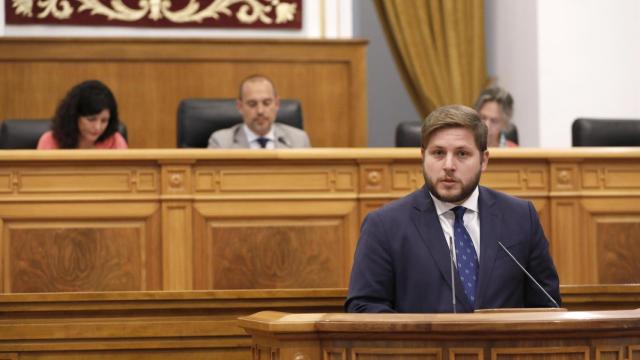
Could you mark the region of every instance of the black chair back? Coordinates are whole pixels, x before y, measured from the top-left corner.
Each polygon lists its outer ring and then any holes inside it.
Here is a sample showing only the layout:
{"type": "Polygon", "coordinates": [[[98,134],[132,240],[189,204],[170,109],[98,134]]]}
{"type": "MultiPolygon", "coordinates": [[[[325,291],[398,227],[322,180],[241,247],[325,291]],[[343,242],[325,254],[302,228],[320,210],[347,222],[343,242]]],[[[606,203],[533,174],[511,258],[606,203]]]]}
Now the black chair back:
{"type": "MultiPolygon", "coordinates": [[[[221,129],[228,128],[243,121],[241,115],[236,108],[236,99],[183,99],[179,105],[177,115],[177,148],[206,148],[208,144],[208,139],[213,132],[221,129]]],[[[279,111],[276,118],[277,122],[303,129],[303,119],[301,106],[299,100],[285,99],[281,99],[279,111]]]]}
{"type": "Polygon", "coordinates": [[[9,120],[5,120],[0,126],[0,148],[5,149],[36,149],[38,141],[42,134],[49,130],[51,126],[51,121],[48,119],[19,119],[21,120],[13,119],[9,120]]]}
{"type": "MultiPolygon", "coordinates": [[[[396,147],[420,147],[422,140],[421,130],[422,126],[422,122],[418,121],[414,121],[410,122],[402,122],[398,124],[396,128],[395,139],[396,147]]],[[[509,130],[505,132],[505,138],[517,144],[518,144],[518,134],[517,127],[512,123],[509,130]]]]}
{"type": "MultiPolygon", "coordinates": [[[[47,119],[10,119],[3,121],[0,125],[0,149],[36,149],[40,137],[47,131],[51,129],[51,120],[47,119]]],[[[120,121],[118,130],[125,139],[128,140],[128,135],[126,125],[120,121]]]]}
{"type": "Polygon", "coordinates": [[[519,144],[518,133],[517,126],[512,123],[511,123],[508,130],[504,131],[504,134],[506,139],[511,141],[516,144],[519,144]]]}
{"type": "Polygon", "coordinates": [[[409,122],[402,122],[397,125],[395,135],[395,141],[396,147],[420,147],[422,142],[421,135],[421,131],[422,123],[419,121],[413,121],[409,122]]]}
{"type": "Polygon", "coordinates": [[[640,146],[640,120],[608,119],[601,119],[579,118],[572,123],[572,146],[640,146]]]}

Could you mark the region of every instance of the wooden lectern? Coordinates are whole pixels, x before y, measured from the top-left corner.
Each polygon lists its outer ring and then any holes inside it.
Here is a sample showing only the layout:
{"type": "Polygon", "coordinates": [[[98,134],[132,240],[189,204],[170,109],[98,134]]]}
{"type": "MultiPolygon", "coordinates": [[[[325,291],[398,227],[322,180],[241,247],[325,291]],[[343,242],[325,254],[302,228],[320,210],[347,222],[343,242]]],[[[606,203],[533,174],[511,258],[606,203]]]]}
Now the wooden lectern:
{"type": "Polygon", "coordinates": [[[510,312],[459,314],[293,314],[278,312],[261,312],[239,319],[239,323],[252,337],[252,360],[330,360],[415,359],[438,360],[640,360],[640,309],[611,311],[535,312],[510,312]]]}

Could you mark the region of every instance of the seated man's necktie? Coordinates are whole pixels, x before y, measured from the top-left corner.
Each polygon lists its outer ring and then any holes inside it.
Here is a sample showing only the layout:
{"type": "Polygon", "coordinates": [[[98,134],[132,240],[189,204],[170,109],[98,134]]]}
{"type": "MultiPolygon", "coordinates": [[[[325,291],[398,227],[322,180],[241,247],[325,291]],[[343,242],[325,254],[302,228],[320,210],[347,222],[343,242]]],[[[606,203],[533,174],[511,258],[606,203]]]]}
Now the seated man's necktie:
{"type": "Polygon", "coordinates": [[[270,139],[264,137],[260,137],[256,139],[256,140],[259,144],[261,148],[266,148],[266,146],[270,139]]]}

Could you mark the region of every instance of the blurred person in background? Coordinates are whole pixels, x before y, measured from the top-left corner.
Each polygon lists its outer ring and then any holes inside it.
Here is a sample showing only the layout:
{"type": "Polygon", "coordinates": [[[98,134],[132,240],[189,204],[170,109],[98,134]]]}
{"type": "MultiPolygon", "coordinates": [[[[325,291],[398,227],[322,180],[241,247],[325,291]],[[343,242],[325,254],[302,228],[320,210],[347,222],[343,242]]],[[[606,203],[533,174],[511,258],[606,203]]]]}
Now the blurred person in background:
{"type": "Polygon", "coordinates": [[[125,149],[129,147],[123,136],[118,132],[119,120],[116,100],[109,88],[99,80],[88,80],[74,86],[66,95],[58,106],[52,122],[52,130],[45,133],[39,139],[37,149],[125,149]]]}

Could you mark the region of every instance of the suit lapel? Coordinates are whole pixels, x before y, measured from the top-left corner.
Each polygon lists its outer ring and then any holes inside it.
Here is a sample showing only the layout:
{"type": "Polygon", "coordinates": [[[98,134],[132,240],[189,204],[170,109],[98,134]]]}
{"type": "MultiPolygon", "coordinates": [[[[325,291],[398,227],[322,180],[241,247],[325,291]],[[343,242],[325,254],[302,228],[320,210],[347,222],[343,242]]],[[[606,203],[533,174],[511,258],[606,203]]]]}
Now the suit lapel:
{"type": "MultiPolygon", "coordinates": [[[[417,193],[414,199],[414,210],[411,214],[411,219],[416,227],[422,241],[428,249],[442,276],[450,287],[452,286],[451,275],[451,261],[448,240],[445,239],[436,209],[426,186],[424,186],[421,192],[417,193]]],[[[457,268],[454,264],[457,303],[468,309],[472,308],[466,296],[457,272],[457,268]]]]}
{"type": "Polygon", "coordinates": [[[487,289],[490,285],[491,276],[495,262],[498,246],[496,242],[500,240],[501,232],[501,221],[502,217],[499,211],[497,211],[493,205],[495,200],[491,194],[484,188],[480,187],[479,201],[480,229],[480,259],[479,278],[477,300],[477,305],[482,305],[484,296],[487,289]]]}
{"type": "Polygon", "coordinates": [[[235,148],[248,148],[250,147],[248,142],[247,137],[242,127],[244,125],[241,123],[236,125],[235,125],[233,129],[233,142],[232,147],[235,148]]]}
{"type": "Polygon", "coordinates": [[[282,130],[278,123],[274,123],[273,125],[274,129],[274,134],[275,148],[290,148],[291,146],[289,145],[291,142],[289,138],[287,137],[287,133],[283,131],[282,130]]]}

